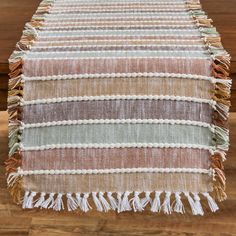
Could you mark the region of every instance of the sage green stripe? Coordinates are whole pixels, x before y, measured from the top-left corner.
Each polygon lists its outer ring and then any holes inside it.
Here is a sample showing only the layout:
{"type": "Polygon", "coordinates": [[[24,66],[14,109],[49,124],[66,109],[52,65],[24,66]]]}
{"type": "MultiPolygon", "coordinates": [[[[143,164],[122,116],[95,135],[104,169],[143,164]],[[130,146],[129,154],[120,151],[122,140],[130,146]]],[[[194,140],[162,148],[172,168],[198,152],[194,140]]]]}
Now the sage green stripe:
{"type": "Polygon", "coordinates": [[[23,131],[23,146],[28,147],[55,144],[77,144],[100,143],[109,143],[107,144],[116,143],[179,143],[188,144],[211,145],[212,134],[208,128],[187,125],[165,124],[88,124],[84,125],[72,125],[58,126],[34,128],[30,128],[23,131]]]}

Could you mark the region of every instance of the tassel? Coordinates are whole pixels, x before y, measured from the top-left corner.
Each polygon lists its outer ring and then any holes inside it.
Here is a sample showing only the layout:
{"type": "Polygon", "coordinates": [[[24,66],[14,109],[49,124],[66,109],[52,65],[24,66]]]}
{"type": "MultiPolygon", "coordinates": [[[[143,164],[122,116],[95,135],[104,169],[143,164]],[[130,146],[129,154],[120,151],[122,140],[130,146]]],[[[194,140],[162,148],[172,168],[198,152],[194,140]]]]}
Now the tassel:
{"type": "Polygon", "coordinates": [[[81,210],[82,208],[81,209],[82,198],[80,193],[77,193],[75,194],[76,198],[76,202],[77,204],[80,208],[81,210]]]}
{"type": "Polygon", "coordinates": [[[129,211],[132,210],[132,209],[129,203],[129,199],[128,198],[131,192],[127,191],[125,193],[124,191],[123,197],[121,201],[121,205],[120,209],[121,207],[121,212],[125,211],[129,211]]]}
{"type": "Polygon", "coordinates": [[[103,210],[102,204],[101,203],[96,194],[98,194],[96,192],[92,192],[92,195],[94,203],[95,204],[98,211],[102,212],[103,210]]]}
{"type": "Polygon", "coordinates": [[[64,206],[62,198],[62,193],[58,193],[57,196],[57,197],[54,202],[52,206],[53,210],[58,211],[64,210],[64,206]]]}
{"type": "Polygon", "coordinates": [[[81,210],[85,212],[89,211],[91,208],[92,210],[92,208],[89,203],[88,201],[89,193],[84,193],[84,195],[81,201],[81,210]]]}
{"type": "Polygon", "coordinates": [[[216,110],[221,117],[225,120],[229,119],[228,118],[229,106],[227,105],[225,105],[221,103],[218,103],[216,105],[215,104],[216,110]]]}
{"type": "Polygon", "coordinates": [[[151,211],[154,212],[160,212],[161,206],[160,202],[160,198],[161,192],[159,191],[155,191],[155,196],[151,206],[151,211]]]}
{"type": "Polygon", "coordinates": [[[217,154],[221,157],[222,161],[225,161],[226,159],[226,153],[223,151],[219,150],[215,150],[213,154],[213,155],[216,154],[217,154]]]}
{"type": "Polygon", "coordinates": [[[104,193],[103,192],[99,192],[99,198],[101,205],[102,203],[103,209],[106,213],[107,212],[111,209],[111,207],[107,201],[104,197],[104,193]]]}
{"type": "Polygon", "coordinates": [[[163,210],[164,214],[171,214],[172,212],[172,208],[170,204],[170,200],[171,192],[167,191],[165,193],[166,195],[163,203],[161,207],[163,207],[163,210]]]}
{"type": "Polygon", "coordinates": [[[121,208],[122,198],[122,194],[123,193],[119,192],[117,194],[118,205],[117,212],[120,213],[122,209],[121,208]]]}
{"type": "MultiPolygon", "coordinates": [[[[16,183],[20,176],[21,175],[17,172],[12,172],[12,173],[9,174],[7,178],[7,184],[10,188],[11,187],[16,183]]],[[[19,168],[17,168],[17,170],[18,172],[19,168]]]]}
{"type": "Polygon", "coordinates": [[[219,127],[220,126],[215,126],[216,143],[219,148],[220,146],[220,149],[225,150],[227,151],[229,147],[229,131],[227,129],[219,127]]]}
{"type": "Polygon", "coordinates": [[[141,200],[143,208],[145,208],[149,203],[152,204],[152,200],[150,196],[151,193],[149,191],[145,191],[145,197],[141,200]]]}
{"type": "Polygon", "coordinates": [[[111,192],[108,192],[107,195],[110,202],[111,207],[114,211],[115,210],[118,208],[118,201],[113,197],[111,192]]]}
{"type": "Polygon", "coordinates": [[[136,191],[134,192],[134,196],[130,201],[132,204],[134,212],[138,211],[142,211],[144,210],[142,202],[140,198],[139,197],[140,192],[136,191]]]}
{"type": "Polygon", "coordinates": [[[50,193],[48,198],[41,204],[41,208],[47,209],[52,208],[52,207],[54,203],[54,197],[55,193],[50,193]]]}
{"type": "Polygon", "coordinates": [[[78,198],[74,199],[71,193],[68,193],[66,194],[67,198],[67,207],[68,211],[73,211],[77,209],[79,205],[78,204],[77,200],[76,199],[78,198]]]}
{"type": "Polygon", "coordinates": [[[29,208],[27,209],[32,209],[33,207],[33,199],[36,195],[37,193],[33,191],[32,191],[30,194],[28,190],[25,194],[22,206],[24,209],[29,208]]]}
{"type": "Polygon", "coordinates": [[[198,194],[197,193],[193,193],[194,198],[195,202],[195,208],[198,213],[198,215],[204,215],[204,211],[203,210],[200,202],[200,198],[198,194]]]}
{"type": "Polygon", "coordinates": [[[215,201],[210,195],[209,193],[205,192],[201,194],[203,194],[203,196],[205,196],[207,198],[208,204],[212,212],[217,212],[215,211],[219,210],[219,208],[215,201]]]}
{"type": "Polygon", "coordinates": [[[184,205],[183,204],[181,200],[180,192],[175,192],[175,196],[176,202],[174,207],[174,211],[178,213],[182,213],[181,214],[185,213],[184,205]]]}
{"type": "Polygon", "coordinates": [[[198,212],[195,207],[195,203],[191,196],[190,196],[189,192],[184,192],[184,194],[187,198],[191,208],[193,216],[194,215],[198,215],[198,212]]]}
{"type": "Polygon", "coordinates": [[[28,198],[30,194],[29,190],[28,192],[27,190],[24,195],[22,206],[22,208],[24,208],[25,209],[27,205],[28,198]]]}
{"type": "Polygon", "coordinates": [[[45,201],[45,197],[46,193],[44,192],[43,191],[40,195],[39,199],[36,201],[34,207],[36,208],[41,207],[42,203],[45,201]]]}

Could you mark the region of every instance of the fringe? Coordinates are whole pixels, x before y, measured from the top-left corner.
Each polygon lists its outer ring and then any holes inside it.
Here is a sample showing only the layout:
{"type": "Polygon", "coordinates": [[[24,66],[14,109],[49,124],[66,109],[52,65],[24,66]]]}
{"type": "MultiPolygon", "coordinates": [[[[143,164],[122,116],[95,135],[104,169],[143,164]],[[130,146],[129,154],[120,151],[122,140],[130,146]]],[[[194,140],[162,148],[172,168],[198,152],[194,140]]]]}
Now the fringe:
{"type": "Polygon", "coordinates": [[[193,19],[195,20],[200,32],[203,39],[213,60],[212,65],[212,74],[215,78],[214,90],[212,92],[212,98],[216,103],[215,107],[215,111],[212,117],[213,124],[216,125],[215,130],[215,136],[213,137],[213,141],[215,144],[216,150],[213,154],[211,158],[211,166],[214,170],[213,188],[215,193],[216,198],[221,201],[226,199],[225,188],[225,175],[223,165],[222,163],[225,159],[225,152],[223,151],[228,151],[229,145],[228,119],[230,103],[230,90],[232,81],[229,77],[230,71],[230,55],[225,51],[221,42],[221,38],[215,28],[211,24],[212,20],[207,18],[204,12],[197,11],[193,11],[191,6],[197,4],[201,10],[201,5],[199,1],[191,0],[186,2],[187,6],[189,6],[190,13],[193,19]]]}
{"type": "MultiPolygon", "coordinates": [[[[22,81],[22,70],[24,59],[31,47],[31,46],[37,38],[38,34],[36,29],[43,23],[43,19],[42,19],[36,23],[33,18],[30,23],[26,23],[24,31],[20,41],[16,45],[16,49],[12,54],[9,59],[9,67],[10,71],[9,75],[8,98],[9,128],[9,153],[8,158],[5,163],[6,167],[6,172],[8,176],[8,187],[15,203],[20,203],[21,199],[22,185],[22,177],[18,176],[17,178],[14,177],[16,172],[17,172],[17,168],[21,166],[21,156],[20,145],[22,132],[21,127],[21,109],[20,105],[23,94],[23,87],[24,83],[22,81]]],[[[27,208],[31,208],[33,203],[32,202],[34,195],[32,192],[30,196],[26,194],[24,197],[24,202],[23,207],[27,208]]],[[[63,207],[60,197],[59,196],[54,206],[51,206],[56,210],[61,210],[63,207]]],[[[39,5],[41,6],[50,8],[54,1],[55,0],[45,0],[39,5]]],[[[43,195],[41,199],[37,204],[41,206],[41,201],[43,201],[43,195]]],[[[48,208],[48,205],[45,205],[45,208],[48,208]]],[[[37,15],[41,15],[38,12],[37,15]]]]}
{"type": "MultiPolygon", "coordinates": [[[[141,192],[136,191],[132,192],[127,191],[122,193],[115,193],[107,192],[106,194],[103,192],[81,193],[74,193],[76,194],[69,193],[65,194],[59,193],[52,193],[46,194],[45,192],[39,193],[27,190],[22,201],[22,207],[25,209],[39,208],[50,209],[57,211],[61,211],[65,210],[70,211],[74,211],[79,209],[84,212],[86,212],[92,209],[91,202],[95,205],[97,211],[102,212],[107,212],[110,210],[117,211],[118,213],[126,211],[144,211],[147,205],[140,197],[141,192]],[[112,194],[117,196],[115,198],[112,194]]],[[[208,192],[196,193],[183,192],[157,191],[153,192],[153,200],[150,195],[152,193],[148,191],[143,193],[148,196],[148,202],[151,206],[150,210],[153,212],[162,212],[165,214],[170,214],[174,212],[182,214],[186,212],[181,198],[181,194],[186,197],[190,206],[193,215],[204,215],[203,208],[201,202],[200,193],[207,201],[210,209],[213,213],[219,209],[215,201],[208,192]],[[165,195],[161,205],[160,195],[165,195]]]]}

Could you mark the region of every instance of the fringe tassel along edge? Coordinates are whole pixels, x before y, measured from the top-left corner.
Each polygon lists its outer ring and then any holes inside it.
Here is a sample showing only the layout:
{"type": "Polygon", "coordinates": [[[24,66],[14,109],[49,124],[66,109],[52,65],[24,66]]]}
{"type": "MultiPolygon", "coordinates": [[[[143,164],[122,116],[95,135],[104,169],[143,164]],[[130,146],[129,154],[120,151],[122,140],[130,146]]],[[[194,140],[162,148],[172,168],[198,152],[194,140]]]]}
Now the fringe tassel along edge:
{"type": "Polygon", "coordinates": [[[191,0],[186,2],[192,16],[195,21],[198,28],[212,58],[212,76],[218,79],[224,80],[228,82],[227,85],[222,84],[216,82],[214,87],[215,87],[212,95],[212,99],[216,101],[216,106],[215,111],[212,118],[214,124],[220,126],[225,131],[226,135],[222,136],[216,134],[213,139],[215,143],[216,149],[214,153],[211,157],[211,166],[214,170],[213,188],[215,197],[220,201],[226,200],[227,196],[225,192],[226,179],[225,176],[223,163],[222,163],[225,159],[225,152],[223,151],[228,151],[229,146],[228,119],[230,103],[230,90],[232,81],[229,77],[230,71],[230,55],[225,51],[221,42],[221,38],[215,28],[211,25],[212,20],[207,18],[206,14],[202,10],[201,3],[198,1],[191,0]],[[220,145],[222,137],[225,142],[224,146],[220,145]]]}
{"type": "Polygon", "coordinates": [[[56,211],[60,211],[64,210],[73,211],[80,209],[82,212],[86,212],[90,210],[95,206],[96,210],[100,212],[106,212],[110,210],[118,211],[118,213],[128,211],[140,212],[145,210],[148,206],[151,212],[162,212],[165,214],[170,214],[174,212],[184,214],[186,210],[184,205],[181,199],[184,197],[187,201],[193,215],[204,215],[203,207],[200,201],[200,195],[206,199],[208,203],[208,206],[212,212],[216,212],[219,209],[215,201],[208,192],[199,193],[179,192],[160,191],[148,192],[149,191],[141,192],[136,191],[132,192],[129,191],[113,193],[111,192],[73,193],[61,194],[63,193],[44,193],[46,192],[39,193],[32,191],[26,191],[21,202],[24,209],[40,208],[47,209],[51,209],[56,211]]]}

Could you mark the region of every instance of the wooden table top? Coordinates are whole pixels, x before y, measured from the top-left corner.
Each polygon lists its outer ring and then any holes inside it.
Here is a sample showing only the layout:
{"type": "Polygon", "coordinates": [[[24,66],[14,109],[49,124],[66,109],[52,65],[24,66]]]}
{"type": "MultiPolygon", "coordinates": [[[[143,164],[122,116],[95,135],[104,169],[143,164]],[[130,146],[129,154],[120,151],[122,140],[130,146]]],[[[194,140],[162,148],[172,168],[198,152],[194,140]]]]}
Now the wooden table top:
{"type": "MultiPolygon", "coordinates": [[[[26,22],[30,20],[41,0],[21,0],[19,3],[19,0],[1,0],[0,5],[0,74],[0,110],[6,109],[6,98],[7,84],[8,78],[6,75],[8,72],[8,59],[14,48],[16,43],[20,39],[24,25],[26,22]]],[[[213,23],[222,37],[223,44],[226,50],[230,53],[232,57],[231,66],[231,71],[233,80],[236,80],[236,6],[236,0],[201,0],[204,10],[208,13],[209,17],[213,19],[213,23]]],[[[234,82],[232,90],[232,101],[235,100],[236,101],[236,85],[234,82]]],[[[235,103],[233,110],[236,111],[236,102],[235,103]]]]}

